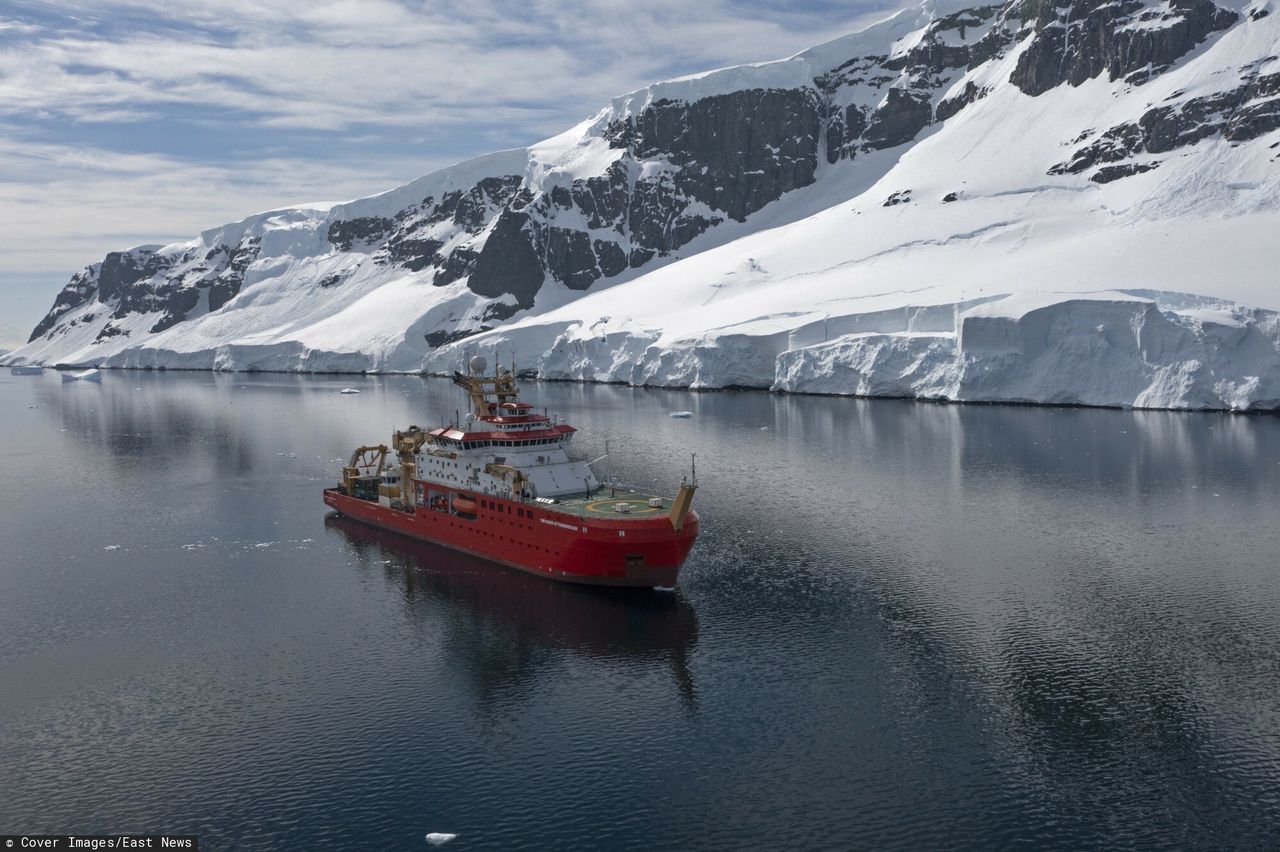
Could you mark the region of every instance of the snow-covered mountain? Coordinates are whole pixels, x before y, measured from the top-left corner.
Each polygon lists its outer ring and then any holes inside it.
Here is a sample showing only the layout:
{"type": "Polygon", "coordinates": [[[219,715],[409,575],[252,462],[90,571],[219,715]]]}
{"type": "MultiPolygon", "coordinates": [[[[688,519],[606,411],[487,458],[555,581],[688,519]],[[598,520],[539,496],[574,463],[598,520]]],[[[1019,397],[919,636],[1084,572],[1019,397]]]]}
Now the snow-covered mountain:
{"type": "Polygon", "coordinates": [[[115,252],[75,276],[10,363],[101,363],[117,366],[279,370],[450,371],[470,352],[494,356],[544,377],[700,387],[770,387],[787,391],[1162,407],[1280,409],[1280,17],[1269,0],[1023,0],[988,6],[930,0],[871,27],[782,60],[663,82],[619,98],[583,124],[535,146],[473,159],[380,195],[347,203],[280,209],[207,231],[189,242],[115,252]]]}

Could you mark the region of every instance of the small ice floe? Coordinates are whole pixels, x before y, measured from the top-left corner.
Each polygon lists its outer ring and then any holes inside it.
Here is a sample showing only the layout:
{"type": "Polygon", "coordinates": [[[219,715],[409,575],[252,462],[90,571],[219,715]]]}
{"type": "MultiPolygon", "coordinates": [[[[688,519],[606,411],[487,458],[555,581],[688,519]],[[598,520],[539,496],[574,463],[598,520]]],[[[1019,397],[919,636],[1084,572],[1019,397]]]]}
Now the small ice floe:
{"type": "Polygon", "coordinates": [[[695,414],[691,411],[672,411],[669,416],[674,419],[685,419],[692,418],[695,414]]]}
{"type": "Polygon", "coordinates": [[[259,542],[254,545],[257,548],[265,548],[270,547],[276,542],[259,542]]]}
{"type": "Polygon", "coordinates": [[[434,846],[439,846],[455,839],[458,835],[454,833],[447,833],[433,832],[425,835],[426,842],[434,846]]]}
{"type": "Polygon", "coordinates": [[[63,382],[87,381],[100,383],[102,379],[101,373],[98,369],[94,368],[77,372],[67,373],[62,373],[61,376],[63,382]]]}
{"type": "Polygon", "coordinates": [[[359,394],[360,390],[355,388],[347,387],[340,390],[339,393],[344,395],[355,394],[359,394]]]}
{"type": "Polygon", "coordinates": [[[654,586],[653,589],[654,591],[668,593],[675,591],[675,587],[671,586],[654,586]]]}
{"type": "Polygon", "coordinates": [[[121,546],[117,545],[111,545],[103,547],[105,551],[115,551],[121,549],[121,546]]]}
{"type": "Polygon", "coordinates": [[[770,431],[770,427],[768,426],[762,426],[761,428],[760,426],[760,431],[770,431]]]}

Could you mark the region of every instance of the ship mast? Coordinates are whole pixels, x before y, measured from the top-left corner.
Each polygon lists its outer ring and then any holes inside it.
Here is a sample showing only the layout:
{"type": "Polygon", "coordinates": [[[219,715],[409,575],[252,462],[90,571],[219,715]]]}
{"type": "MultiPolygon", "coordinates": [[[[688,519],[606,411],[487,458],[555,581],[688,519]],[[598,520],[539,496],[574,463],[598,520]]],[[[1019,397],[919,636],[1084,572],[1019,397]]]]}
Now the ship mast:
{"type": "Polygon", "coordinates": [[[490,416],[504,403],[517,401],[519,395],[515,380],[514,370],[508,371],[499,366],[495,366],[494,376],[485,376],[484,372],[487,368],[487,360],[482,356],[476,355],[469,360],[467,374],[455,370],[452,382],[466,390],[471,402],[473,415],[477,417],[490,416]]]}

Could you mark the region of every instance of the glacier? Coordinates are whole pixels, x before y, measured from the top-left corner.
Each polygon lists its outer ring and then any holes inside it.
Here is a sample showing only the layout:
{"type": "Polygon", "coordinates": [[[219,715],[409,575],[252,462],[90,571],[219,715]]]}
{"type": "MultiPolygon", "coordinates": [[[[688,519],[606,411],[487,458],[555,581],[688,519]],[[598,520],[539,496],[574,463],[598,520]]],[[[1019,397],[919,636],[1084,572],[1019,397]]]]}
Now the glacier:
{"type": "Polygon", "coordinates": [[[1249,411],[1280,408],[1280,79],[1280,22],[1272,0],[1226,3],[1192,0],[971,5],[932,1],[787,59],[668,80],[614,99],[596,115],[544,143],[469,160],[368,199],[279,209],[206,231],[189,242],[117,252],[73,277],[27,345],[3,357],[3,363],[176,369],[448,373],[477,353],[541,379],[947,400],[1249,411]]]}

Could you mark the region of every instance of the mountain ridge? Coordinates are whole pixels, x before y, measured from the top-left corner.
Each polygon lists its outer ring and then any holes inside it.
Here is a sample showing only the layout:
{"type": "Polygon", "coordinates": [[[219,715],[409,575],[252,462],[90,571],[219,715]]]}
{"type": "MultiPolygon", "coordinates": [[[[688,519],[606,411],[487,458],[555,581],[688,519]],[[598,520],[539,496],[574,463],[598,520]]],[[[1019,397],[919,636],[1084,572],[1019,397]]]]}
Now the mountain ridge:
{"type": "Polygon", "coordinates": [[[1269,246],[1246,247],[1276,214],[1276,146],[1280,144],[1280,50],[1269,1],[1219,5],[1207,0],[1049,3],[1025,0],[994,5],[928,3],[784,59],[691,75],[629,92],[565,133],[528,147],[481,156],[364,200],[274,210],[206,231],[187,243],[117,252],[74,276],[25,346],[8,360],[226,369],[445,371],[467,351],[511,351],[543,377],[709,387],[741,385],[799,391],[1164,407],[1269,408],[1280,398],[1272,320],[1252,309],[1280,310],[1266,276],[1269,246]],[[1028,370],[1026,341],[998,369],[982,355],[988,319],[973,312],[1000,296],[1021,340],[1018,293],[1048,293],[1062,324],[1089,291],[1113,311],[1101,326],[1160,325],[1128,304],[1138,298],[1187,338],[1160,355],[1134,339],[1116,382],[1085,363],[1028,370]],[[1239,218],[1248,234],[1228,234],[1207,250],[1232,280],[1202,284],[1154,252],[1187,253],[1221,216],[1239,218]],[[715,312],[681,300],[693,290],[730,304],[741,321],[758,325],[735,356],[715,312]],[[1185,294],[1214,303],[1263,347],[1244,360],[1185,294]],[[1063,255],[1051,235],[1087,244],[1131,277],[1118,288],[1096,258],[1073,258],[1053,270],[1033,258],[1063,255]],[[908,291],[931,294],[918,307],[934,320],[880,322],[876,288],[897,293],[896,313],[908,291]],[[1124,259],[1134,246],[1095,235],[1124,227],[1153,247],[1145,269],[1124,259]],[[826,284],[779,297],[793,273],[826,284]],[[776,263],[757,257],[759,245],[782,246],[776,263]],[[974,380],[978,362],[1001,379],[974,380]],[[652,311],[657,294],[680,311],[652,311]],[[590,343],[591,356],[565,354],[590,343]],[[881,282],[886,265],[901,278],[881,282]]]}

